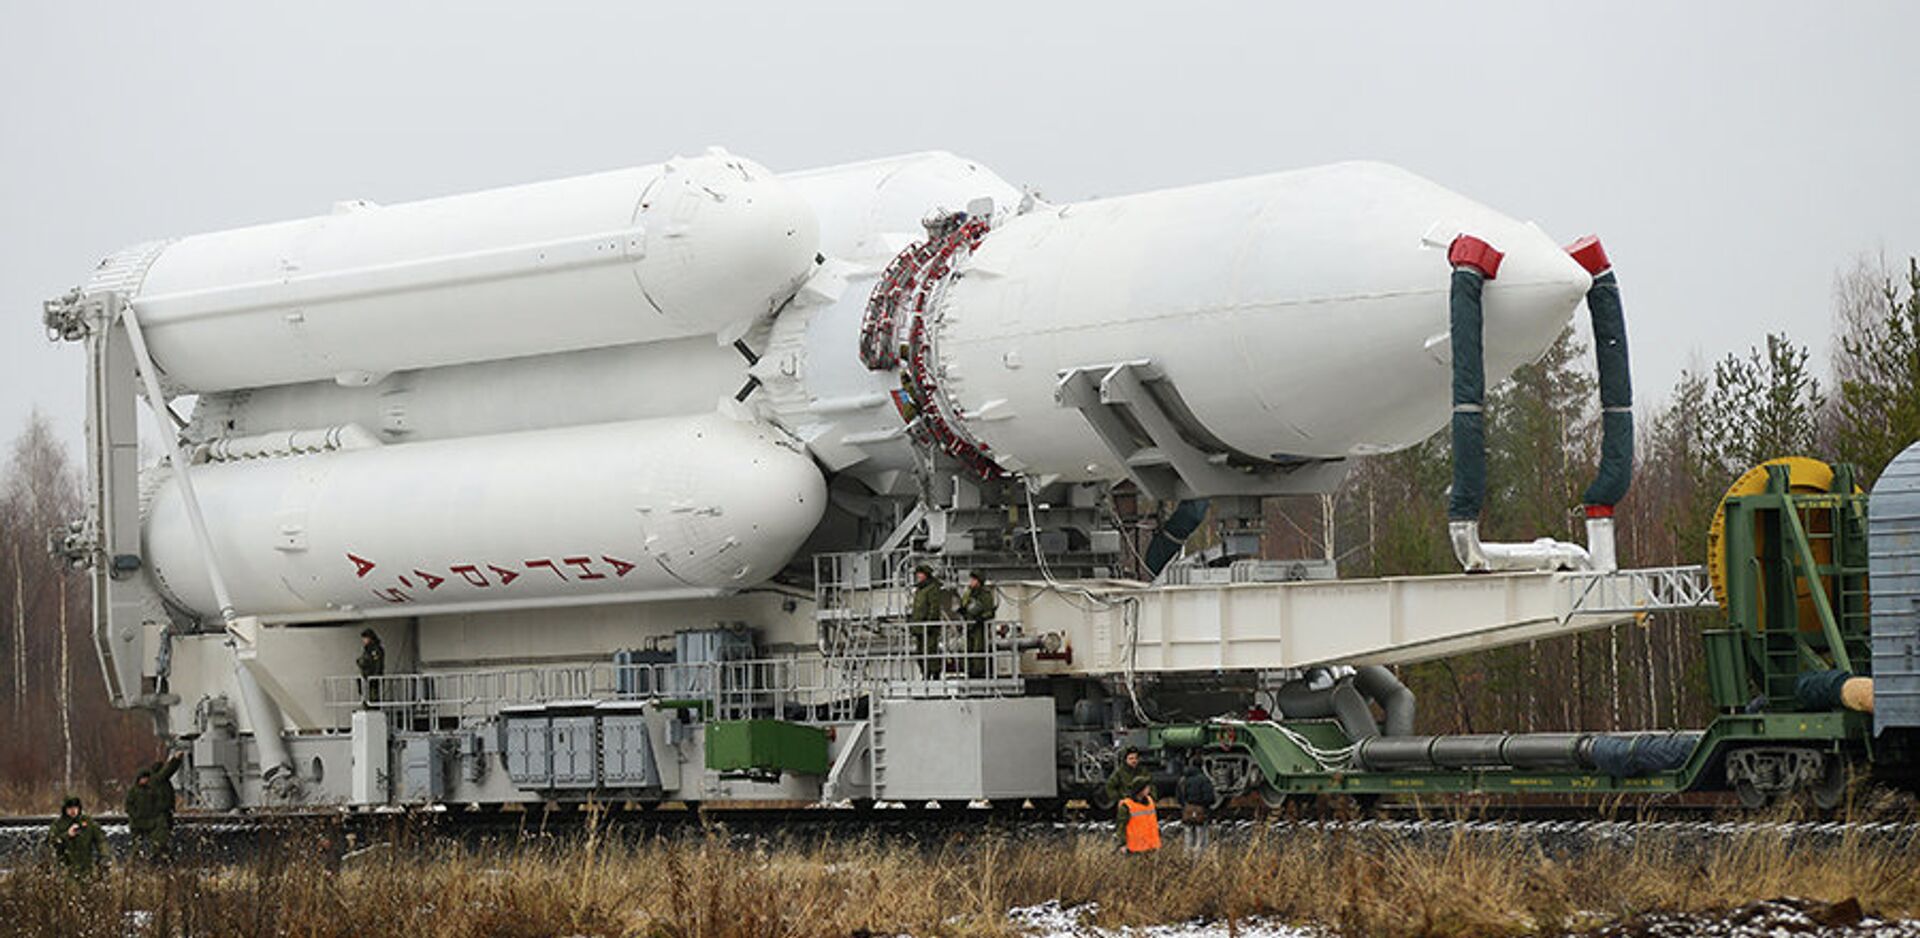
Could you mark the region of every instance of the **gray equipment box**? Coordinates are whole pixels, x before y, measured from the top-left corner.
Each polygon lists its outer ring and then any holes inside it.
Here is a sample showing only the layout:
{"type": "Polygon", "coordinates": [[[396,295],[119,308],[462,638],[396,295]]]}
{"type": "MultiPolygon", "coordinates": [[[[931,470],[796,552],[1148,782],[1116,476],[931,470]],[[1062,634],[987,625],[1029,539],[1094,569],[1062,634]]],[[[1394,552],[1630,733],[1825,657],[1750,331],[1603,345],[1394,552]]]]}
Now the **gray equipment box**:
{"type": "Polygon", "coordinates": [[[954,699],[893,699],[885,701],[879,716],[875,760],[881,782],[875,794],[879,799],[907,801],[1048,798],[1057,796],[1054,700],[1049,697],[954,699]]]}
{"type": "Polygon", "coordinates": [[[1872,658],[1874,685],[1874,731],[1877,736],[1889,728],[1920,728],[1920,444],[1914,444],[1893,460],[1875,484],[1869,503],[1869,559],[1872,658]]]}
{"type": "Polygon", "coordinates": [[[413,736],[402,739],[402,763],[400,801],[407,803],[431,803],[444,799],[447,792],[447,780],[446,763],[439,738],[430,736],[413,736]]]}
{"type": "Polygon", "coordinates": [[[601,781],[607,788],[661,788],[661,778],[654,754],[644,704],[613,704],[600,707],[600,763],[601,781]]]}
{"type": "Polygon", "coordinates": [[[596,717],[589,715],[557,716],[552,719],[552,787],[557,788],[591,788],[597,786],[599,779],[599,749],[596,717]]]}
{"type": "Polygon", "coordinates": [[[501,749],[504,755],[508,777],[515,785],[529,789],[543,789],[552,786],[553,772],[550,717],[538,711],[503,709],[501,713],[502,727],[501,749]]]}

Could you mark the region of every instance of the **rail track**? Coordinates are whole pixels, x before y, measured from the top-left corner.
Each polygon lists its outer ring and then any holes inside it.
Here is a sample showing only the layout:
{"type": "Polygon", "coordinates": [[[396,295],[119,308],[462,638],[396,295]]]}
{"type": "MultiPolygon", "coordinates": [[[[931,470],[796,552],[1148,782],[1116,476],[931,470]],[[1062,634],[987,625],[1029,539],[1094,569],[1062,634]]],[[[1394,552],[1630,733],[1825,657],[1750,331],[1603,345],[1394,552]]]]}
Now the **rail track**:
{"type": "MultiPolygon", "coordinates": [[[[1111,835],[1112,826],[1097,809],[1038,811],[1032,809],[883,806],[867,810],[812,806],[753,809],[620,808],[525,810],[304,811],[226,815],[183,814],[176,821],[175,842],[182,859],[221,863],[288,847],[346,854],[376,845],[415,850],[452,842],[476,847],[560,842],[593,829],[618,838],[713,836],[773,843],[785,838],[858,837],[945,847],[990,835],[1018,839],[1111,835]]],[[[1700,849],[1738,838],[1780,839],[1798,844],[1834,843],[1849,840],[1899,844],[1920,851],[1920,819],[1911,814],[1843,819],[1739,816],[1713,805],[1638,806],[1629,817],[1600,816],[1593,807],[1542,805],[1421,806],[1389,803],[1363,815],[1306,816],[1233,811],[1214,823],[1215,842],[1230,843],[1256,836],[1342,836],[1364,843],[1443,844],[1456,837],[1499,838],[1556,851],[1619,848],[1648,842],[1700,849]]],[[[0,865],[33,857],[52,816],[0,817],[0,865]]],[[[108,814],[99,819],[115,851],[123,852],[129,843],[124,818],[108,814]]]]}

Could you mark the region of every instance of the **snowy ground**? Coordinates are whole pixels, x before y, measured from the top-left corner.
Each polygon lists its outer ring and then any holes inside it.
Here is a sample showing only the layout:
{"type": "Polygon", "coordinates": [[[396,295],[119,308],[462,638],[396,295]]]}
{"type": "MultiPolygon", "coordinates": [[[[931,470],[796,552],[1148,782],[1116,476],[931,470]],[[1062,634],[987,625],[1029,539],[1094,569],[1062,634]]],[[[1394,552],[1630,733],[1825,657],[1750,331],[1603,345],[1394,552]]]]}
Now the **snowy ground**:
{"type": "MultiPolygon", "coordinates": [[[[1805,934],[1838,938],[1920,938],[1920,920],[1889,921],[1862,914],[1856,903],[1827,904],[1795,899],[1776,899],[1747,905],[1727,912],[1643,916],[1630,921],[1579,933],[1586,938],[1791,938],[1805,934]]],[[[1067,907],[1055,901],[1009,911],[1009,921],[1032,938],[1267,938],[1339,938],[1334,931],[1253,919],[1237,922],[1231,930],[1225,922],[1201,922],[1145,927],[1101,928],[1090,923],[1098,908],[1091,904],[1067,907]]]]}
{"type": "Polygon", "coordinates": [[[1253,919],[1237,922],[1231,930],[1225,922],[1194,922],[1176,925],[1150,926],[1108,929],[1088,924],[1098,908],[1092,903],[1069,907],[1061,905],[1057,900],[1037,905],[1009,910],[1009,921],[1033,938],[1172,938],[1286,938],[1334,938],[1330,932],[1306,929],[1253,919]]]}
{"type": "Polygon", "coordinates": [[[1830,904],[1787,898],[1752,903],[1723,913],[1707,913],[1650,915],[1587,933],[1596,938],[1786,938],[1801,935],[1835,936],[1839,938],[1920,938],[1920,920],[1885,920],[1862,914],[1858,904],[1850,901],[1830,904]]]}

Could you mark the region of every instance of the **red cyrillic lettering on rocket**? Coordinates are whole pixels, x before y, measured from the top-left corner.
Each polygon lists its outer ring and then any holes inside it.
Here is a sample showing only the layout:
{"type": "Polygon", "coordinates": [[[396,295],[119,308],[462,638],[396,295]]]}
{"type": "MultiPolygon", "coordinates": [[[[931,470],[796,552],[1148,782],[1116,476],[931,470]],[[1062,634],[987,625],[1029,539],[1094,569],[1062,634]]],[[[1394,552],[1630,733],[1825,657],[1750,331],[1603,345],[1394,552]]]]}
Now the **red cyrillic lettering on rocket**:
{"type": "Polygon", "coordinates": [[[363,578],[377,566],[374,562],[349,552],[345,556],[356,568],[356,577],[363,578]]]}
{"type": "Polygon", "coordinates": [[[484,574],[480,572],[477,565],[469,564],[449,566],[450,572],[459,575],[471,585],[484,588],[491,585],[484,574]]]}
{"type": "Polygon", "coordinates": [[[412,588],[412,582],[404,575],[400,575],[398,578],[399,583],[403,586],[408,588],[412,588]]]}
{"type": "Polygon", "coordinates": [[[590,568],[595,558],[586,556],[562,558],[564,563],[578,568],[578,578],[582,580],[592,580],[605,579],[607,574],[594,572],[590,568]]]}
{"type": "Polygon", "coordinates": [[[411,602],[412,598],[405,592],[397,587],[380,590],[374,590],[374,594],[385,602],[397,604],[411,602]]]}
{"type": "Polygon", "coordinates": [[[497,565],[489,564],[487,568],[500,577],[500,581],[503,586],[509,584],[523,574],[519,572],[508,568],[504,568],[497,565]]]}
{"type": "Polygon", "coordinates": [[[431,591],[435,589],[444,582],[446,578],[430,574],[422,570],[416,568],[412,572],[421,578],[425,584],[427,589],[431,591]]]}
{"type": "Polygon", "coordinates": [[[551,558],[543,558],[535,560],[527,560],[522,563],[530,570],[535,567],[546,567],[562,580],[564,581],[569,579],[564,572],[558,569],[558,565],[551,558]]]}
{"type": "Polygon", "coordinates": [[[613,566],[616,577],[623,577],[635,568],[635,564],[624,561],[610,556],[602,555],[601,558],[613,566]]]}

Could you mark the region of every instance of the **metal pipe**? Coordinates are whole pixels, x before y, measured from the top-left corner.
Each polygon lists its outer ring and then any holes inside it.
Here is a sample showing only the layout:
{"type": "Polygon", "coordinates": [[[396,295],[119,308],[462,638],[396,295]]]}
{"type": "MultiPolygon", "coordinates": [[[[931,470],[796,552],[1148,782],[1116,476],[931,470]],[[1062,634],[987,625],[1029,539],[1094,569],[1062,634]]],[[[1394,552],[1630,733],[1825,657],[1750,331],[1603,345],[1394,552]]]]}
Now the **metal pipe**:
{"type": "Polygon", "coordinates": [[[1189,499],[1180,502],[1149,542],[1144,558],[1147,575],[1155,578],[1179,553],[1181,547],[1205,519],[1209,506],[1208,499],[1189,499]]]}
{"type": "Polygon", "coordinates": [[[1543,734],[1476,734],[1452,736],[1429,736],[1383,737],[1362,741],[1355,756],[1358,765],[1369,771],[1492,768],[1511,768],[1545,770],[1575,770],[1592,768],[1589,752],[1592,738],[1589,734],[1547,733],[1543,734]]]}
{"type": "Polygon", "coordinates": [[[1336,719],[1350,739],[1361,740],[1382,735],[1382,728],[1370,709],[1369,702],[1378,703],[1385,714],[1385,736],[1403,736],[1411,733],[1415,714],[1415,696],[1390,670],[1382,666],[1366,666],[1351,674],[1334,677],[1330,686],[1316,688],[1305,678],[1287,681],[1275,693],[1275,702],[1284,716],[1291,719],[1336,719]]]}
{"type": "Polygon", "coordinates": [[[169,465],[177,476],[180,493],[228,638],[227,645],[233,654],[233,665],[240,696],[260,752],[260,769],[263,782],[272,787],[292,774],[292,762],[282,737],[280,714],[246,666],[238,649],[237,615],[228,586],[218,564],[212,540],[192,480],[191,462],[167,418],[165,397],[136,312],[130,304],[121,303],[120,311],[146,392],[147,400],[159,434],[170,443],[165,449],[169,465]]]}
{"type": "Polygon", "coordinates": [[[1587,236],[1568,248],[1568,252],[1594,279],[1586,297],[1592,323],[1599,395],[1602,411],[1602,438],[1601,455],[1594,480],[1585,491],[1581,501],[1589,506],[1610,508],[1624,498],[1630,485],[1634,456],[1632,397],[1627,339],[1618,283],[1607,256],[1597,237],[1587,236]]]}
{"type": "Polygon", "coordinates": [[[1457,558],[1467,572],[1543,569],[1586,569],[1591,565],[1586,550],[1580,546],[1543,538],[1529,543],[1511,544],[1485,543],[1479,538],[1478,525],[1486,488],[1485,419],[1484,320],[1482,297],[1485,282],[1495,278],[1504,255],[1485,241],[1463,233],[1449,245],[1448,260],[1453,266],[1450,300],[1450,335],[1452,366],[1452,402],[1451,437],[1453,472],[1448,506],[1449,536],[1457,558]]]}
{"type": "Polygon", "coordinates": [[[293,776],[293,764],[283,738],[280,712],[249,669],[234,643],[231,639],[228,646],[234,649],[233,668],[241,699],[259,751],[259,764],[263,783],[269,790],[281,787],[293,776]]]}
{"type": "Polygon", "coordinates": [[[231,632],[237,614],[226,581],[217,563],[212,542],[191,477],[190,461],[166,414],[166,399],[162,392],[155,367],[133,306],[123,303],[120,311],[146,392],[147,400],[158,431],[169,444],[165,450],[169,465],[177,476],[183,503],[215,596],[223,622],[231,632]]]}
{"type": "Polygon", "coordinates": [[[1385,736],[1403,736],[1411,734],[1416,713],[1416,697],[1386,666],[1372,665],[1357,669],[1354,681],[1356,688],[1368,698],[1379,703],[1385,716],[1385,736]]]}

